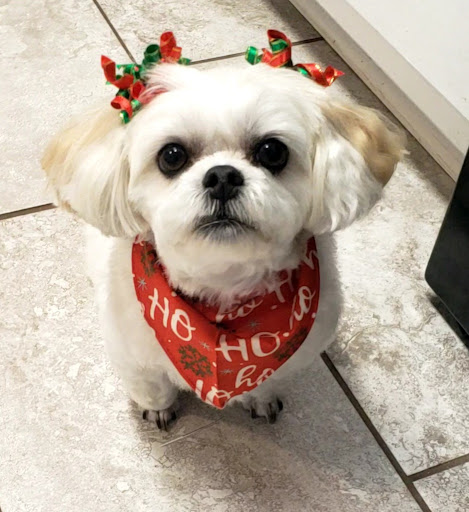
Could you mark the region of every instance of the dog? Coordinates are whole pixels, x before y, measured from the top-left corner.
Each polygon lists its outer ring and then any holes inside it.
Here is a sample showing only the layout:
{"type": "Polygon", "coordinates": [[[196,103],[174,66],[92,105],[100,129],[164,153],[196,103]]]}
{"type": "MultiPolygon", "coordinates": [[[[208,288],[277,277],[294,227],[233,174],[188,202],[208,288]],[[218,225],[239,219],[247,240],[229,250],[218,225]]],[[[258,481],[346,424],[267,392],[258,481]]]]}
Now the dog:
{"type": "Polygon", "coordinates": [[[333,233],[367,214],[380,197],[404,151],[404,137],[400,129],[375,110],[338,100],[333,94],[298,73],[261,64],[243,69],[222,66],[209,70],[164,63],[154,67],[147,75],[147,90],[153,97],[129,124],[122,124],[116,111],[106,105],[82,115],[51,141],[42,162],[59,204],[87,222],[87,264],[94,287],[108,355],[133,401],[143,409],[143,417],[165,429],[175,418],[175,404],[179,390],[191,390],[207,403],[219,407],[240,403],[255,416],[274,422],[282,408],[286,379],[307,366],[333,341],[341,309],[341,294],[336,266],[333,233]],[[282,359],[272,356],[296,328],[282,359]],[[255,312],[264,307],[268,325],[255,312]],[[150,283],[156,268],[160,287],[150,283]],[[197,338],[198,326],[203,323],[204,336],[197,338]],[[299,278],[308,284],[298,289],[299,278]],[[160,322],[155,328],[150,317],[160,322]],[[247,323],[255,330],[249,335],[247,323]]]}

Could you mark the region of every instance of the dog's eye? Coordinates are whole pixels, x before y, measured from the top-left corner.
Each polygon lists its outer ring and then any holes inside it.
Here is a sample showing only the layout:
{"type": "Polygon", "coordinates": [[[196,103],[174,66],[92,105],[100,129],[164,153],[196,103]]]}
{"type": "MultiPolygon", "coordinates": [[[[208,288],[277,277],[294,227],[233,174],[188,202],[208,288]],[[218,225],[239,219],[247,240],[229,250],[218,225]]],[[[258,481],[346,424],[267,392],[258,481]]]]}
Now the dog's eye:
{"type": "Polygon", "coordinates": [[[254,156],[255,161],[267,169],[274,174],[278,174],[284,169],[287,164],[289,156],[289,151],[287,146],[282,142],[274,138],[270,138],[259,143],[255,149],[254,156]]]}
{"type": "Polygon", "coordinates": [[[173,176],[182,169],[188,160],[188,155],[184,147],[177,143],[171,143],[164,146],[159,152],[157,156],[157,163],[162,173],[169,177],[173,176]]]}

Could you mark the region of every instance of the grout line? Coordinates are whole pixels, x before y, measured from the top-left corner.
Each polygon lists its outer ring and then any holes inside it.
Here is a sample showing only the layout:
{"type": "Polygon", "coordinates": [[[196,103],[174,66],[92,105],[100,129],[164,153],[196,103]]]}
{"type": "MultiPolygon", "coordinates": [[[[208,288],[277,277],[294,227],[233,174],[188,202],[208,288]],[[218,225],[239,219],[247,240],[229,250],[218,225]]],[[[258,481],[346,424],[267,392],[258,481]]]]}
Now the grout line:
{"type": "Polygon", "coordinates": [[[305,44],[317,42],[324,41],[324,38],[321,36],[317,36],[313,38],[309,38],[295,42],[292,43],[292,46],[297,46],[305,44]]]}
{"type": "Polygon", "coordinates": [[[426,503],[413,483],[410,477],[406,474],[386,443],[357,399],[354,395],[350,388],[343,378],[326,352],[322,352],[321,357],[328,368],[352,405],[353,406],[381,449],[384,453],[395,470],[423,512],[432,512],[426,503]]]}
{"type": "Polygon", "coordinates": [[[211,62],[230,59],[233,58],[242,56],[246,53],[244,52],[240,52],[236,53],[226,55],[208,58],[198,60],[190,62],[190,65],[194,65],[211,62]]]}
{"type": "Polygon", "coordinates": [[[469,462],[469,453],[451,460],[409,475],[409,479],[414,482],[434,475],[447,470],[464,464],[469,462]]]}
{"type": "Polygon", "coordinates": [[[104,19],[111,29],[115,36],[116,37],[131,60],[132,62],[136,62],[132,54],[124,41],[112,23],[104,10],[99,3],[98,0],[92,0],[95,5],[104,19]]]}
{"type": "Polygon", "coordinates": [[[171,440],[165,443],[162,443],[161,447],[164,447],[169,445],[186,438],[190,437],[194,434],[200,431],[210,427],[218,423],[221,420],[215,420],[206,425],[204,425],[184,435],[171,440]]]}
{"type": "MultiPolygon", "coordinates": [[[[226,55],[197,60],[195,61],[191,61],[191,65],[193,65],[211,62],[230,59],[233,58],[243,56],[245,55],[245,51],[226,55]]],[[[292,43],[292,46],[297,46],[305,44],[317,42],[325,40],[321,35],[317,37],[302,40],[292,43]]]]}
{"type": "Polygon", "coordinates": [[[50,210],[57,207],[52,203],[47,203],[40,205],[36,206],[9,212],[0,214],[0,221],[35,213],[50,210]]]}

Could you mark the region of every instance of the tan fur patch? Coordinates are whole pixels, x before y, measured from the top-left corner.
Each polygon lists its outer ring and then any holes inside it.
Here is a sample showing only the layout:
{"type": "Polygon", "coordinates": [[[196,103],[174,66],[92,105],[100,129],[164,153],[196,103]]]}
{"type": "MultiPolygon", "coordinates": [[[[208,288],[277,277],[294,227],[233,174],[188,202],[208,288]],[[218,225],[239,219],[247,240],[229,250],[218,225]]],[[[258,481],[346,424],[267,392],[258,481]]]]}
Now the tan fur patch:
{"type": "Polygon", "coordinates": [[[388,182],[393,173],[398,162],[404,154],[406,138],[402,130],[392,123],[379,112],[373,109],[351,104],[330,102],[322,108],[324,115],[338,133],[351,143],[354,148],[362,155],[371,173],[384,185],[388,182]]]}
{"type": "Polygon", "coordinates": [[[60,198],[60,188],[71,181],[77,162],[77,156],[83,149],[99,141],[120,124],[120,119],[117,111],[108,106],[106,106],[76,118],[52,139],[46,149],[41,162],[42,167],[48,176],[49,182],[54,188],[61,206],[70,209],[70,205],[65,205],[60,198]]]}

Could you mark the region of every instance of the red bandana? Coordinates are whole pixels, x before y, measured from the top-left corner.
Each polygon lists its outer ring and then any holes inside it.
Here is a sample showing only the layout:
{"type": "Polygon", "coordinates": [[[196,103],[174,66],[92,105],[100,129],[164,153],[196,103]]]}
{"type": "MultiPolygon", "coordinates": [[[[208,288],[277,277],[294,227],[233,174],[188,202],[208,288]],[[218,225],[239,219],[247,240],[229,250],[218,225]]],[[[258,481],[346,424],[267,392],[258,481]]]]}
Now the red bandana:
{"type": "Polygon", "coordinates": [[[318,307],[320,280],[315,240],[310,238],[305,255],[299,267],[293,271],[282,271],[279,275],[279,283],[276,290],[268,294],[250,299],[228,311],[222,311],[217,308],[184,297],[174,291],[168,283],[154,248],[149,242],[134,242],[132,252],[132,266],[135,288],[145,319],[155,332],[156,338],[180,374],[201,399],[218,408],[223,408],[231,398],[252,390],[268,378],[297,351],[312,328],[318,307]]]}

